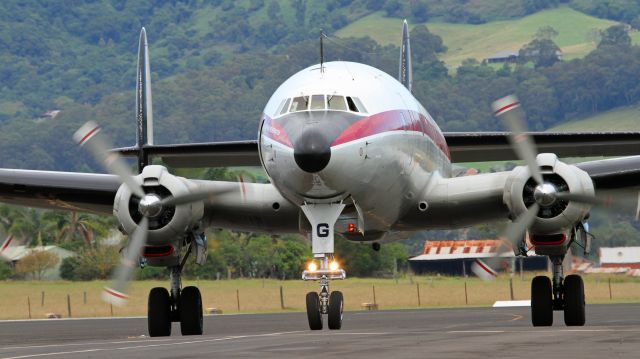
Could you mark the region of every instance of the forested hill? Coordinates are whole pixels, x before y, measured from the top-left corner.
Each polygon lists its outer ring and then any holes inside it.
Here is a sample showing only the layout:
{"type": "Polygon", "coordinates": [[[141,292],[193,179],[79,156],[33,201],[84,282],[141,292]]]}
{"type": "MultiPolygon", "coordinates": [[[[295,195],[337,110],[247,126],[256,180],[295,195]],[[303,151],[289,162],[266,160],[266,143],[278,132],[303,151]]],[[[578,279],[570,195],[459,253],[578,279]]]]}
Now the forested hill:
{"type": "MultiPolygon", "coordinates": [[[[398,19],[398,38],[403,16],[415,23],[429,21],[480,23],[519,17],[553,6],[571,6],[594,15],[632,23],[635,18],[626,13],[624,18],[616,19],[617,14],[588,7],[583,1],[536,0],[456,1],[433,0],[413,1],[334,0],[324,1],[292,0],[226,0],[158,1],[94,0],[67,2],[28,0],[0,2],[0,167],[91,171],[98,168],[72,145],[71,132],[88,119],[99,121],[118,146],[135,143],[133,125],[135,61],[138,34],[141,26],[146,26],[150,44],[157,143],[189,142],[255,138],[260,113],[269,96],[285,78],[319,60],[318,37],[321,28],[331,36],[325,43],[326,60],[349,60],[367,63],[397,76],[398,46],[381,46],[370,39],[340,39],[331,35],[352,22],[377,11],[398,19]],[[62,110],[55,119],[39,119],[40,114],[48,110],[62,110]]],[[[439,59],[447,50],[447,44],[423,26],[412,29],[415,93],[445,130],[497,130],[501,126],[491,118],[489,105],[492,100],[512,92],[518,93],[528,113],[531,128],[541,130],[566,120],[622,106],[632,105],[640,101],[640,49],[630,45],[626,27],[621,31],[601,34],[599,48],[583,59],[545,62],[532,58],[520,64],[501,67],[467,60],[451,74],[439,59]]],[[[553,33],[532,36],[533,52],[553,43],[553,33]]],[[[627,3],[622,0],[597,0],[613,9],[627,3]]],[[[629,12],[639,11],[629,5],[629,12]]]]}

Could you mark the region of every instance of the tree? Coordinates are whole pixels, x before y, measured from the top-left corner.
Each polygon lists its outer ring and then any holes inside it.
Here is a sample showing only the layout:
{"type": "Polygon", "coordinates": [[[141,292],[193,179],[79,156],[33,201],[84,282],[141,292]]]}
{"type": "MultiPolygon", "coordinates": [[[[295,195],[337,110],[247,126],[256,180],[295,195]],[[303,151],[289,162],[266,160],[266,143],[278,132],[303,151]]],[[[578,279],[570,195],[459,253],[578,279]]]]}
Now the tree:
{"type": "Polygon", "coordinates": [[[536,68],[547,67],[551,66],[560,60],[559,56],[561,52],[559,47],[550,39],[535,39],[523,47],[519,52],[519,61],[522,63],[533,62],[536,68]]]}
{"type": "Polygon", "coordinates": [[[17,262],[16,267],[16,273],[24,275],[31,275],[31,277],[37,280],[41,280],[45,272],[56,267],[60,260],[56,254],[45,250],[35,250],[17,262]]]}
{"type": "Polygon", "coordinates": [[[0,258],[0,280],[6,280],[10,278],[12,274],[12,270],[10,265],[6,262],[1,260],[3,258],[0,258]]]}
{"type": "Polygon", "coordinates": [[[628,33],[628,26],[621,24],[610,27],[600,32],[600,40],[598,44],[598,48],[609,46],[616,46],[627,47],[631,46],[631,39],[628,33]]]}
{"type": "Polygon", "coordinates": [[[427,4],[423,1],[412,1],[410,7],[411,13],[414,19],[418,22],[426,22],[429,18],[429,8],[427,4]]]}
{"type": "Polygon", "coordinates": [[[558,33],[553,27],[549,25],[545,25],[545,26],[540,27],[537,31],[534,37],[537,39],[546,40],[551,40],[556,37],[558,33]]]}
{"type": "Polygon", "coordinates": [[[71,212],[54,211],[46,213],[43,217],[47,220],[55,223],[58,230],[54,242],[59,243],[66,240],[71,242],[80,240],[89,245],[94,242],[96,234],[100,236],[105,236],[109,233],[109,229],[114,227],[113,219],[102,216],[98,216],[82,213],[78,214],[75,210],[71,212]]]}
{"type": "Polygon", "coordinates": [[[52,237],[51,233],[55,232],[55,224],[45,219],[46,211],[38,209],[0,205],[0,224],[6,233],[13,236],[25,240],[28,245],[36,238],[39,242],[48,242],[52,237]]]}
{"type": "Polygon", "coordinates": [[[105,279],[109,278],[112,272],[120,261],[120,255],[116,246],[109,246],[103,245],[94,247],[85,247],[84,250],[80,251],[74,259],[67,259],[63,261],[63,265],[61,269],[61,276],[64,274],[63,278],[74,280],[86,280],[105,279]]]}

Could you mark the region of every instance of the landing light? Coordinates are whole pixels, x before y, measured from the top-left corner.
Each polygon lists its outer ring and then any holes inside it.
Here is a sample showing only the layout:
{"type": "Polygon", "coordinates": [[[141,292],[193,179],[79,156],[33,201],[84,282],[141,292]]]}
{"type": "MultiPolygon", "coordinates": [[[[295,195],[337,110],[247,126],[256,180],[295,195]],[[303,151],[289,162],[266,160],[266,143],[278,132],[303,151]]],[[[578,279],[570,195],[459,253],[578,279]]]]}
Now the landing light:
{"type": "Polygon", "coordinates": [[[318,268],[317,264],[315,264],[317,263],[313,261],[308,264],[308,270],[311,272],[315,272],[318,268]]]}
{"type": "Polygon", "coordinates": [[[335,271],[339,269],[339,265],[337,261],[333,261],[329,264],[329,268],[331,271],[335,271]]]}

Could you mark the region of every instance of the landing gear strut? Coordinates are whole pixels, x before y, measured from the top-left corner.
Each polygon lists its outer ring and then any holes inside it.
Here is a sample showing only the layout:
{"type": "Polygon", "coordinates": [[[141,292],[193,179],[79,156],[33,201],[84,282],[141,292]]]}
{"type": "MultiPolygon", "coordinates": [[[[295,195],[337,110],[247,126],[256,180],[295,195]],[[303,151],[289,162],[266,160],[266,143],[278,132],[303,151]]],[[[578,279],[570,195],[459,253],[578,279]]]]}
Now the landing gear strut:
{"type": "Polygon", "coordinates": [[[337,279],[341,280],[347,278],[344,270],[339,268],[338,262],[333,258],[334,246],[334,224],[345,206],[341,204],[304,204],[302,209],[312,226],[312,251],[319,264],[315,262],[310,263],[309,268],[303,272],[301,279],[319,281],[321,291],[307,293],[306,300],[307,314],[310,330],[319,330],[323,329],[323,315],[327,315],[328,328],[334,330],[341,329],[343,317],[344,301],[343,294],[339,291],[330,292],[329,285],[331,279],[337,279]]]}
{"type": "Polygon", "coordinates": [[[569,275],[564,279],[562,264],[565,255],[556,255],[550,256],[553,266],[553,282],[547,276],[538,276],[533,279],[531,287],[531,304],[532,324],[535,326],[551,326],[553,323],[553,311],[564,310],[564,321],[567,326],[583,326],[585,323],[585,307],[584,286],[582,278],[578,275],[569,275]]]}

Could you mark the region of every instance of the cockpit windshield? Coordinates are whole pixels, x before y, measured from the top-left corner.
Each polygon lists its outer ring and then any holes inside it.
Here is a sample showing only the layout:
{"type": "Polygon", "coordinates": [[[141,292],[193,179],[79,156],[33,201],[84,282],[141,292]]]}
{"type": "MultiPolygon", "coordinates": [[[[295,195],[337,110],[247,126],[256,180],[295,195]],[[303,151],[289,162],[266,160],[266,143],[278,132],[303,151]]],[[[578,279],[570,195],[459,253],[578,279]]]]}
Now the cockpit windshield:
{"type": "Polygon", "coordinates": [[[367,113],[367,111],[360,99],[356,97],[339,95],[333,95],[315,94],[310,96],[299,96],[282,100],[276,111],[276,116],[287,114],[285,113],[304,111],[325,110],[327,109],[332,110],[353,112],[360,113],[367,113]]]}

